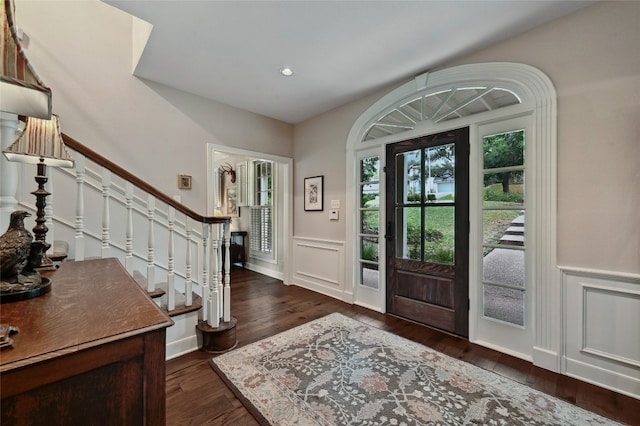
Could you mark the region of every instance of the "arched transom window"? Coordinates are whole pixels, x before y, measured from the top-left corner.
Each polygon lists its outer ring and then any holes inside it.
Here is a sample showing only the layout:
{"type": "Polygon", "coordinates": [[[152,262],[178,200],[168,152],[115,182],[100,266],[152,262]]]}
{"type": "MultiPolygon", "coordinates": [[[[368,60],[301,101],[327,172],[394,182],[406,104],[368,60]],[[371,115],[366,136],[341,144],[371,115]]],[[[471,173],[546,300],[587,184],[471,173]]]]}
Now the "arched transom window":
{"type": "Polygon", "coordinates": [[[458,87],[420,95],[400,104],[371,123],[363,138],[364,141],[380,138],[414,129],[417,123],[424,121],[429,121],[433,123],[438,123],[498,109],[521,103],[520,99],[513,91],[499,87],[479,86],[481,87],[458,87]]]}

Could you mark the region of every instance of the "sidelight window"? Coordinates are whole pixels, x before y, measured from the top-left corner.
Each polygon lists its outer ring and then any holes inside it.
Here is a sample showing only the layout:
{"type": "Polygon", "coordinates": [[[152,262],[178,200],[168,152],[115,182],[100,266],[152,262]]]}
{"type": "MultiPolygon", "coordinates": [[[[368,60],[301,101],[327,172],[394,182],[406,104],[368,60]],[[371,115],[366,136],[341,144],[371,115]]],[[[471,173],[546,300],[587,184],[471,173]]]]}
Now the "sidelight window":
{"type": "Polygon", "coordinates": [[[525,184],[525,130],[515,130],[502,133],[484,136],[482,140],[483,164],[483,185],[482,224],[483,231],[482,256],[483,313],[486,317],[521,326],[525,325],[526,288],[525,277],[525,239],[526,235],[525,184]]]}
{"type": "Polygon", "coordinates": [[[370,156],[359,159],[359,201],[358,214],[360,223],[358,232],[359,246],[360,285],[379,290],[380,283],[379,264],[379,257],[380,199],[380,156],[370,156]]]}

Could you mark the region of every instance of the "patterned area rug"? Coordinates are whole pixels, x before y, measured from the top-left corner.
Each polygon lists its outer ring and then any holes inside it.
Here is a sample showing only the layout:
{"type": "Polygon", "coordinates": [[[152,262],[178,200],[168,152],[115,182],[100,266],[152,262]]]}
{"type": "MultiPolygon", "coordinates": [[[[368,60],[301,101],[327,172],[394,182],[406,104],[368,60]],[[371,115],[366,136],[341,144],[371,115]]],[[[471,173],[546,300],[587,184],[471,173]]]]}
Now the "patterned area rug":
{"type": "Polygon", "coordinates": [[[211,359],[210,364],[234,391],[260,423],[275,425],[459,425],[476,424],[501,425],[614,425],[612,421],[493,373],[455,359],[424,346],[336,313],[211,359]]]}

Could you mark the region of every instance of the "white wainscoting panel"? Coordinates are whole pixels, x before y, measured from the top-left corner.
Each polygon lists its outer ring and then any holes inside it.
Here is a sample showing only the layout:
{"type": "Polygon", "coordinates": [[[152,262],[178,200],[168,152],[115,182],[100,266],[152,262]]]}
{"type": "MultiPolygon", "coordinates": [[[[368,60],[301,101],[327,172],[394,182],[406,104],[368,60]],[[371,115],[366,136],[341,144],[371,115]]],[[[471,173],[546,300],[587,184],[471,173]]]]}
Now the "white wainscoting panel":
{"type": "Polygon", "coordinates": [[[564,320],[565,352],[563,358],[563,369],[566,374],[640,399],[640,277],[636,276],[565,268],[563,272],[564,298],[564,320]]]}
{"type": "Polygon", "coordinates": [[[293,276],[292,283],[299,286],[342,300],[351,301],[351,288],[345,288],[344,271],[344,242],[298,237],[293,237],[293,276]]]}

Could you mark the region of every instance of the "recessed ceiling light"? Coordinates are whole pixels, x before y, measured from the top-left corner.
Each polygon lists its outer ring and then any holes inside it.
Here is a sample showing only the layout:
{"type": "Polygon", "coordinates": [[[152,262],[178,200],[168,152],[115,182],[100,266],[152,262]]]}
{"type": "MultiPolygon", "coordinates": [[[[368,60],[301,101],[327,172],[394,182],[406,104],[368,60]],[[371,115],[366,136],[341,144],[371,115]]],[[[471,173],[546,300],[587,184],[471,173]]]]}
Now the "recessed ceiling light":
{"type": "Polygon", "coordinates": [[[294,72],[291,68],[287,67],[284,67],[280,69],[280,71],[281,75],[286,76],[291,76],[295,73],[294,72]]]}

